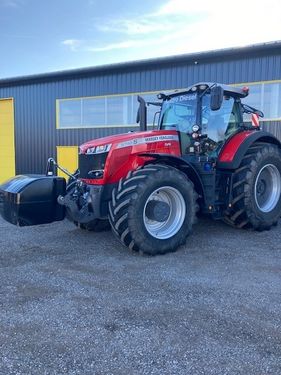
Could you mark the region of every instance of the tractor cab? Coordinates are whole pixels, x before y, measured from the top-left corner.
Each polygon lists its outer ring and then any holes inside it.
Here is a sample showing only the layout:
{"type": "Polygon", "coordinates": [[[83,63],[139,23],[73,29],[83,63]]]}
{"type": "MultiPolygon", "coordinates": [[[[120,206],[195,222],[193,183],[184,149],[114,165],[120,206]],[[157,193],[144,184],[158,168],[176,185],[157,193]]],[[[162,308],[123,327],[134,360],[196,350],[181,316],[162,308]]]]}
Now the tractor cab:
{"type": "MultiPolygon", "coordinates": [[[[231,136],[244,128],[243,119],[243,105],[240,100],[248,95],[248,88],[241,89],[224,85],[208,83],[199,83],[184,90],[176,91],[172,93],[162,93],[158,95],[158,98],[163,100],[158,125],[159,130],[178,130],[180,137],[181,151],[182,155],[196,152],[198,154],[212,156],[216,157],[225,141],[231,136]]],[[[253,107],[253,112],[256,111],[253,107]]]]}

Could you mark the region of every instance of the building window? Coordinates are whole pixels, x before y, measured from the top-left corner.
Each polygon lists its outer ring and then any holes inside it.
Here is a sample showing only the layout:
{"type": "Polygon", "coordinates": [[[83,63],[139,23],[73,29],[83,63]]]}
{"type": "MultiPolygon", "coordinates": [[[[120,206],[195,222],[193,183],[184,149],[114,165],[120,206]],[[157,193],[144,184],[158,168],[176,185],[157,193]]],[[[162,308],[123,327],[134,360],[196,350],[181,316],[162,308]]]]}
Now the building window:
{"type": "MultiPolygon", "coordinates": [[[[136,123],[136,117],[139,104],[137,100],[137,95],[129,94],[127,95],[118,95],[98,97],[65,99],[61,99],[57,100],[57,126],[59,129],[82,128],[105,127],[127,127],[138,126],[136,123]]],[[[148,112],[147,117],[148,125],[152,125],[157,107],[153,106],[148,106],[148,112]]],[[[147,101],[155,101],[157,92],[153,93],[145,93],[140,95],[147,101]]]]}
{"type": "MultiPolygon", "coordinates": [[[[243,102],[260,110],[264,112],[264,118],[261,119],[261,121],[272,121],[281,120],[281,82],[276,81],[276,82],[250,83],[245,84],[248,85],[250,90],[249,92],[249,96],[244,99],[243,98],[243,102]]],[[[250,116],[245,116],[246,120],[250,120],[250,116]]],[[[241,84],[234,86],[242,86],[241,84]]]]}
{"type": "Polygon", "coordinates": [[[281,117],[281,83],[272,83],[268,84],[264,84],[263,87],[263,100],[262,107],[265,114],[265,118],[267,117],[271,119],[280,119],[281,117]]]}
{"type": "MultiPolygon", "coordinates": [[[[108,127],[137,127],[136,120],[136,116],[139,104],[137,100],[137,95],[133,94],[118,95],[65,99],[61,99],[57,100],[57,127],[60,129],[83,128],[108,127]]],[[[263,111],[265,116],[261,121],[281,120],[281,81],[275,81],[277,82],[251,83],[244,84],[249,86],[250,90],[249,96],[242,100],[243,102],[263,111]]],[[[152,106],[148,106],[147,119],[148,125],[153,125],[155,113],[159,110],[159,107],[152,106]]],[[[157,101],[156,95],[159,91],[149,93],[141,93],[140,95],[147,101],[157,101]]],[[[250,116],[246,115],[245,120],[250,122],[250,116]]],[[[243,86],[243,84],[236,84],[234,86],[243,86]]]]}
{"type": "Polygon", "coordinates": [[[81,101],[81,121],[80,126],[83,127],[90,127],[94,125],[97,126],[102,126],[106,125],[106,98],[88,98],[84,99],[80,99],[81,101]]]}
{"type": "Polygon", "coordinates": [[[64,101],[60,102],[59,111],[60,116],[59,117],[59,123],[60,127],[64,128],[65,127],[75,127],[76,125],[81,123],[81,100],[73,100],[69,101],[64,101]]]}

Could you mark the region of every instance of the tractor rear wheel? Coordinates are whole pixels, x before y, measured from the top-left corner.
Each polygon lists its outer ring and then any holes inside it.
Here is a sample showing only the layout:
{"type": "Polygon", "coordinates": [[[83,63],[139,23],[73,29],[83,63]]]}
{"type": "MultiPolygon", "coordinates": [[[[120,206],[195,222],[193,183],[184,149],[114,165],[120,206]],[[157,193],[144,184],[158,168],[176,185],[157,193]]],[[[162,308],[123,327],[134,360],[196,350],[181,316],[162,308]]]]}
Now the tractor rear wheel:
{"type": "Polygon", "coordinates": [[[150,164],[129,173],[126,178],[120,180],[118,187],[113,190],[112,195],[112,199],[109,205],[109,220],[114,232],[124,245],[135,251],[139,251],[151,255],[162,254],[174,251],[181,245],[185,243],[187,236],[191,233],[192,226],[195,221],[197,205],[196,202],[197,196],[192,183],[182,172],[170,166],[154,164],[150,164]]]}
{"type": "Polygon", "coordinates": [[[252,227],[253,229],[261,231],[270,229],[274,225],[276,225],[281,214],[281,150],[275,145],[263,143],[254,143],[249,149],[243,159],[241,164],[234,174],[233,183],[232,199],[231,207],[228,211],[225,217],[225,221],[233,226],[240,228],[252,227]]]}

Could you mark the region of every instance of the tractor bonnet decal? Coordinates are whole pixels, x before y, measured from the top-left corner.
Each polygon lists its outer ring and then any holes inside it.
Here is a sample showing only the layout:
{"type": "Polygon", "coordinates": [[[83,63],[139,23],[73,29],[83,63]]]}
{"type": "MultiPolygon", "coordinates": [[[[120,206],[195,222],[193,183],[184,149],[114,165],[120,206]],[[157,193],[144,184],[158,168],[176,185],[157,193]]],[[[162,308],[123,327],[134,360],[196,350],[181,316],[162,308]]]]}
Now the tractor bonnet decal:
{"type": "Polygon", "coordinates": [[[137,145],[151,143],[162,141],[179,141],[179,139],[178,135],[161,135],[157,136],[153,136],[140,138],[137,138],[119,143],[117,146],[118,149],[121,148],[137,145]]]}

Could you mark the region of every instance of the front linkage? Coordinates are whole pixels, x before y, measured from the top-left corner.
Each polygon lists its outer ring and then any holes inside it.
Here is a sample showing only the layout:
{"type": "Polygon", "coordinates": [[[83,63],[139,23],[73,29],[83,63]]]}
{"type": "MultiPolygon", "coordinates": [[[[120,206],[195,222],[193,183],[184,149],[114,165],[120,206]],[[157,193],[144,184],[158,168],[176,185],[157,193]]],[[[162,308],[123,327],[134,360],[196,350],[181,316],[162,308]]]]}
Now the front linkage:
{"type": "Polygon", "coordinates": [[[78,178],[80,173],[78,169],[73,175],[66,169],[60,166],[53,158],[49,158],[47,163],[46,174],[47,176],[51,176],[55,174],[55,169],[59,169],[69,177],[66,187],[66,191],[64,195],[58,195],[57,201],[60,205],[65,207],[67,218],[77,224],[89,224],[100,218],[101,213],[100,210],[100,200],[102,191],[102,187],[91,187],[78,178]]]}

